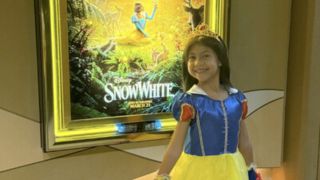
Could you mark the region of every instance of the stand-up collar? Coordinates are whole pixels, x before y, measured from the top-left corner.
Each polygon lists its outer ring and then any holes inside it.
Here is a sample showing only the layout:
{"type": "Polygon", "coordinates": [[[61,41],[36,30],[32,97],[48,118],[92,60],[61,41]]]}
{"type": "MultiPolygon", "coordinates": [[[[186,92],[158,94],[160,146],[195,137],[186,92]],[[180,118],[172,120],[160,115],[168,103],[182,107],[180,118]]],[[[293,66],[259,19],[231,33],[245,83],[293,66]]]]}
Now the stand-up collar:
{"type": "MultiPolygon", "coordinates": [[[[192,94],[197,94],[204,95],[208,96],[208,95],[203,89],[198,86],[198,85],[195,84],[186,92],[192,94]]],[[[229,88],[228,91],[229,96],[230,94],[234,94],[238,92],[238,90],[234,88],[229,88]]]]}

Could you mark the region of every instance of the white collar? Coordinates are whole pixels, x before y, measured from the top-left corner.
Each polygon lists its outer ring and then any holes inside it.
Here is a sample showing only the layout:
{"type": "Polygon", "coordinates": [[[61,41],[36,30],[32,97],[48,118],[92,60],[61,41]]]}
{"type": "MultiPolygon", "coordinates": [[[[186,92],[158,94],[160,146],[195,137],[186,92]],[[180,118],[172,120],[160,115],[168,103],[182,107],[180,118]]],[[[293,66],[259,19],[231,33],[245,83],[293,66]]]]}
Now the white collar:
{"type": "Polygon", "coordinates": [[[203,89],[198,86],[198,85],[195,84],[186,92],[192,94],[197,94],[204,95],[208,96],[208,95],[203,89]]]}
{"type": "MultiPolygon", "coordinates": [[[[198,86],[198,85],[195,84],[186,92],[192,94],[197,94],[204,95],[208,96],[208,95],[203,89],[198,86]]],[[[234,94],[238,92],[238,90],[234,88],[231,88],[231,86],[228,90],[228,94],[234,94]]]]}

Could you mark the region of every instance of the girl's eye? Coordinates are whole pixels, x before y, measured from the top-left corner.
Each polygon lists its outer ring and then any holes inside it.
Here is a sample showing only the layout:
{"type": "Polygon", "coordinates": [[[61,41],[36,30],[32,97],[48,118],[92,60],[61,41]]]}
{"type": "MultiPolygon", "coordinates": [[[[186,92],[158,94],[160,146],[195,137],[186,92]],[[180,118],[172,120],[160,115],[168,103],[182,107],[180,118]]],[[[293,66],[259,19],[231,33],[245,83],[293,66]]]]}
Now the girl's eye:
{"type": "Polygon", "coordinates": [[[202,57],[207,58],[211,57],[210,56],[209,54],[206,54],[202,57]]]}

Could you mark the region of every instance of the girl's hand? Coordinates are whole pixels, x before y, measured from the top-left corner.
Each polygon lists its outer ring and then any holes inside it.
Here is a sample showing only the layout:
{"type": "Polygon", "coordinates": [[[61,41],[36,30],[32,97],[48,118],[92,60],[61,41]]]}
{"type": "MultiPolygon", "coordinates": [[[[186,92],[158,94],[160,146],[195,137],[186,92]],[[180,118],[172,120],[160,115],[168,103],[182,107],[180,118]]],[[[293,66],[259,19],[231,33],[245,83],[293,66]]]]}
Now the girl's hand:
{"type": "Polygon", "coordinates": [[[154,7],[156,8],[158,3],[158,0],[153,0],[154,7]]]}
{"type": "Polygon", "coordinates": [[[262,180],[262,178],[261,174],[257,172],[255,168],[251,168],[248,170],[248,174],[249,180],[262,180]]]}
{"type": "Polygon", "coordinates": [[[262,180],[262,177],[260,173],[256,172],[256,180],[262,180]]]}
{"type": "Polygon", "coordinates": [[[144,33],[144,37],[148,38],[149,37],[148,33],[144,32],[143,35],[144,33]]]}

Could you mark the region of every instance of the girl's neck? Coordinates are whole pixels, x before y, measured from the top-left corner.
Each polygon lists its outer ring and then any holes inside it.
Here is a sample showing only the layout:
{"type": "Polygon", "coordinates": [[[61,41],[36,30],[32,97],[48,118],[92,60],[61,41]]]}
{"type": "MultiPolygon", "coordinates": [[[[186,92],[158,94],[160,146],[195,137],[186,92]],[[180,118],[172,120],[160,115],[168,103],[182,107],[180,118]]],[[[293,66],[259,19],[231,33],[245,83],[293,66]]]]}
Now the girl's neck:
{"type": "Polygon", "coordinates": [[[143,18],[144,16],[143,15],[143,11],[139,12],[137,12],[136,15],[138,18],[143,18]]]}
{"type": "Polygon", "coordinates": [[[206,81],[202,81],[201,83],[201,80],[198,84],[198,86],[207,92],[207,91],[214,92],[220,92],[222,88],[222,85],[220,83],[220,79],[219,75],[214,76],[213,78],[206,81]]]}
{"type": "Polygon", "coordinates": [[[198,86],[208,94],[208,96],[214,99],[218,99],[220,100],[224,99],[228,97],[228,92],[226,88],[221,84],[217,81],[216,82],[206,83],[198,83],[198,86]]]}

